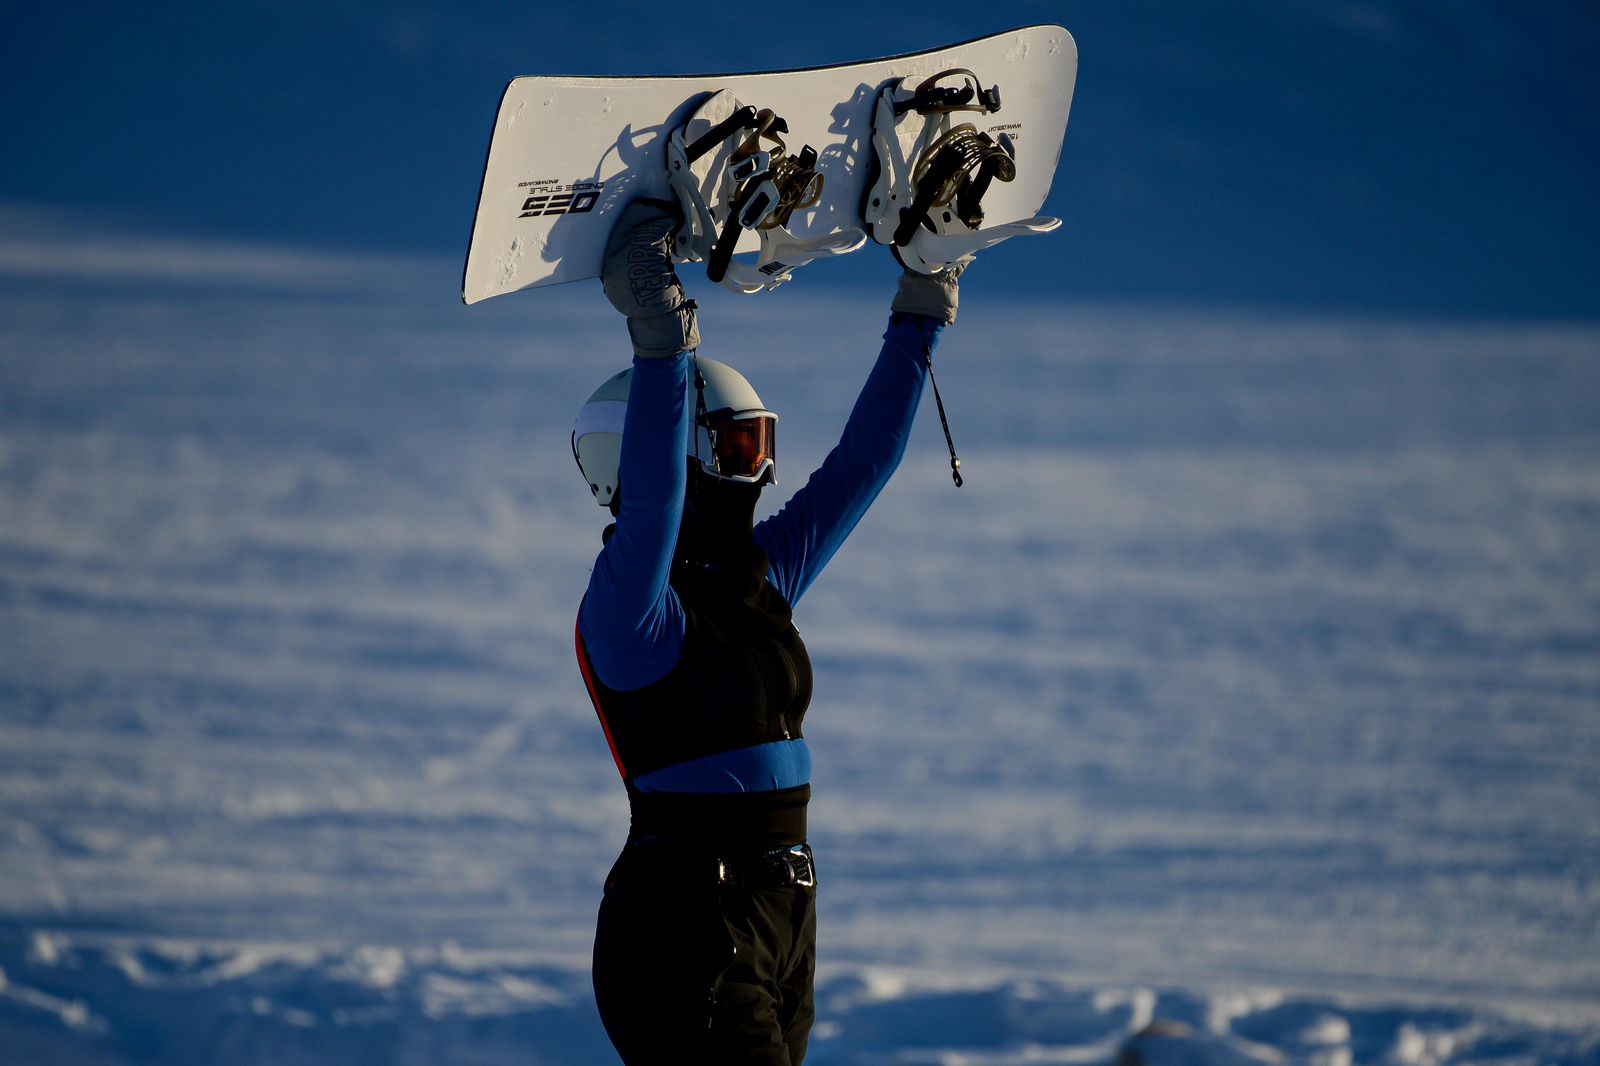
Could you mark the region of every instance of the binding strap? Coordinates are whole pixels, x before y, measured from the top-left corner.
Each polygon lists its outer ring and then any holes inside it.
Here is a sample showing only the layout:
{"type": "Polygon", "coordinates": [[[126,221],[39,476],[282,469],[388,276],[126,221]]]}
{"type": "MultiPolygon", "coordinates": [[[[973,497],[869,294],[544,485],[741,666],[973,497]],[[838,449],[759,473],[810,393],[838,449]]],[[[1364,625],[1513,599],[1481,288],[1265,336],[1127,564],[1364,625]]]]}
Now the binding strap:
{"type": "Polygon", "coordinates": [[[1016,177],[1016,164],[1007,148],[967,122],[949,130],[926,149],[912,173],[916,191],[913,204],[901,209],[901,220],[893,235],[893,244],[902,247],[909,244],[918,226],[936,209],[955,203],[956,214],[969,229],[978,229],[983,221],[982,198],[994,178],[1008,183],[1016,177]]]}
{"type": "Polygon", "coordinates": [[[723,141],[746,129],[755,129],[759,123],[759,114],[756,108],[749,104],[737,109],[686,148],[685,154],[690,164],[696,161],[723,141]]]}
{"type": "Polygon", "coordinates": [[[813,207],[822,201],[823,177],[817,170],[818,154],[809,144],[797,154],[788,154],[782,134],[789,132],[786,122],[769,109],[758,110],[747,104],[702,136],[686,152],[691,162],[729,137],[748,129],[749,133],[728,157],[728,174],[736,184],[737,189],[722,228],[706,259],[708,280],[722,282],[741,230],[766,230],[786,226],[795,210],[813,207]],[[763,139],[772,143],[773,150],[761,150],[763,139]]]}
{"type": "Polygon", "coordinates": [[[896,117],[913,110],[923,115],[968,111],[994,113],[1000,110],[1001,103],[998,85],[984,90],[975,73],[967,68],[952,68],[933,75],[923,81],[908,99],[894,103],[894,113],[896,117]],[[947,78],[961,78],[961,85],[939,85],[947,78]]]}

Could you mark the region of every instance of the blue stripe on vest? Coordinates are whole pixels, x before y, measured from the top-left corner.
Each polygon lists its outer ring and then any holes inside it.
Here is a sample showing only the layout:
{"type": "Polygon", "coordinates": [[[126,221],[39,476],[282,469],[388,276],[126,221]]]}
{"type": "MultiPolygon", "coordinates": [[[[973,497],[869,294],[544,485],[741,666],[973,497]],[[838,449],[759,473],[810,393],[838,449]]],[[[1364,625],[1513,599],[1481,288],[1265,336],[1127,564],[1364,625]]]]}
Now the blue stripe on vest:
{"type": "Polygon", "coordinates": [[[797,787],[810,783],[812,764],[805,740],[799,738],[766,743],[686,761],[645,774],[633,780],[633,788],[645,792],[720,793],[765,792],[797,787]]]}

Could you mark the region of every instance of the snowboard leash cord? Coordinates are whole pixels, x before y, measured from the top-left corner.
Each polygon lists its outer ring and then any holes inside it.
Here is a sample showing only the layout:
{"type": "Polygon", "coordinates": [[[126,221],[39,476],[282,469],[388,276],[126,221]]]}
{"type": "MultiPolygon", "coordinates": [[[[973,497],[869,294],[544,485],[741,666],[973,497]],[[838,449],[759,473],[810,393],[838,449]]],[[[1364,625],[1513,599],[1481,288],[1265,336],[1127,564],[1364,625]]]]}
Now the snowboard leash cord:
{"type": "Polygon", "coordinates": [[[950,456],[952,477],[955,487],[960,488],[965,484],[960,470],[962,463],[956,452],[941,395],[934,375],[932,351],[930,346],[924,350],[925,363],[928,369],[929,381],[933,388],[937,411],[950,456]]]}

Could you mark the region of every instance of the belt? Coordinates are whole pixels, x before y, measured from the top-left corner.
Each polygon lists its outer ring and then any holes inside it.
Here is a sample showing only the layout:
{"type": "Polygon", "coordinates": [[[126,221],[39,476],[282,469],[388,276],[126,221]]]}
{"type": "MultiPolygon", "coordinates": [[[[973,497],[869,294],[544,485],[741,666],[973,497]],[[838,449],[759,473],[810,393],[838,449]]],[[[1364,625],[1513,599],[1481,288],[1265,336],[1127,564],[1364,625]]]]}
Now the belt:
{"type": "Polygon", "coordinates": [[[717,880],[719,884],[753,888],[763,888],[789,886],[815,887],[816,881],[812,851],[806,843],[735,858],[717,858],[717,880]]]}
{"type": "Polygon", "coordinates": [[[771,792],[714,794],[690,794],[629,790],[631,817],[629,840],[659,837],[679,839],[684,845],[713,854],[744,854],[782,847],[807,839],[806,811],[810,793],[809,785],[771,792]]]}

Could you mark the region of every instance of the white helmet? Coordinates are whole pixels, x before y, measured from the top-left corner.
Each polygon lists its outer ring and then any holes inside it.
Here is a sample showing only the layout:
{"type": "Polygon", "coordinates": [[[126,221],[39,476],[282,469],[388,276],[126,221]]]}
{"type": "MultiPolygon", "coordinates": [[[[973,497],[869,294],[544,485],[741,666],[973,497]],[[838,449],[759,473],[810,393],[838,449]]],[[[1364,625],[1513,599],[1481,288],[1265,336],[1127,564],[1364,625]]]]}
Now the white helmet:
{"type": "MultiPolygon", "coordinates": [[[[722,479],[755,484],[776,483],[775,450],[775,426],[779,416],[766,409],[748,381],[732,367],[697,355],[692,360],[688,400],[694,413],[695,431],[685,450],[687,456],[697,459],[705,473],[722,479]]],[[[633,370],[629,368],[611,377],[592,393],[578,414],[571,440],[574,457],[599,505],[610,507],[618,491],[622,435],[633,370]]]]}

